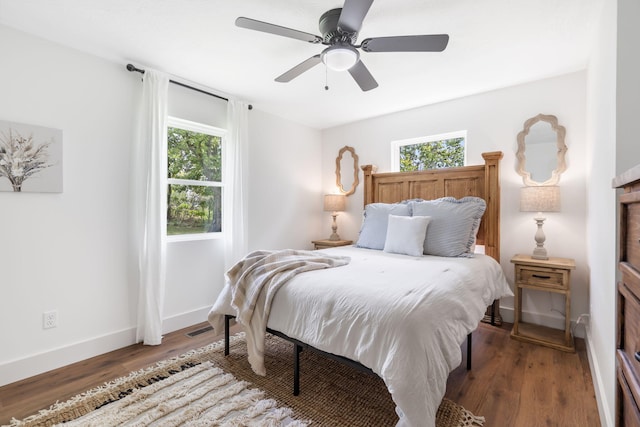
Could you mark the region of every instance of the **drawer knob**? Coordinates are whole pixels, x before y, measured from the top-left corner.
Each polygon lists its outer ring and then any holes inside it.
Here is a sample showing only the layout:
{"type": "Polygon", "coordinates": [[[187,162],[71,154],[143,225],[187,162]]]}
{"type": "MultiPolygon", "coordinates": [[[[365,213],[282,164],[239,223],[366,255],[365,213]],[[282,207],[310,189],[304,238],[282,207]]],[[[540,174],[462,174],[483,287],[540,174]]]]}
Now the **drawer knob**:
{"type": "Polygon", "coordinates": [[[640,352],[635,352],[634,356],[637,361],[640,362],[640,352]]]}
{"type": "Polygon", "coordinates": [[[535,278],[548,280],[548,279],[552,278],[550,276],[546,276],[534,274],[532,276],[535,278]]]}

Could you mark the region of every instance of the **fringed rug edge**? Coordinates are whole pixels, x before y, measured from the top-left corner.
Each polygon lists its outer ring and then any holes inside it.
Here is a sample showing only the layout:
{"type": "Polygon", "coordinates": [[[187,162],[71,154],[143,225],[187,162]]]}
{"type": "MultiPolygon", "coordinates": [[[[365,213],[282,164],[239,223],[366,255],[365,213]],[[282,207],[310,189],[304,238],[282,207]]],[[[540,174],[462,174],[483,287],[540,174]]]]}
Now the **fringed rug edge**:
{"type": "MultiPolygon", "coordinates": [[[[135,389],[143,388],[155,382],[160,381],[174,374],[202,363],[208,353],[221,349],[224,345],[224,341],[218,341],[208,345],[165,360],[160,361],[149,367],[134,371],[125,376],[114,379],[82,393],[78,394],[63,402],[57,401],[47,409],[42,409],[35,414],[21,420],[11,419],[9,426],[13,427],[50,426],[78,418],[104,405],[121,399],[129,394],[135,389]]],[[[244,340],[244,333],[241,332],[230,337],[230,342],[234,343],[239,340],[244,340]]]]}

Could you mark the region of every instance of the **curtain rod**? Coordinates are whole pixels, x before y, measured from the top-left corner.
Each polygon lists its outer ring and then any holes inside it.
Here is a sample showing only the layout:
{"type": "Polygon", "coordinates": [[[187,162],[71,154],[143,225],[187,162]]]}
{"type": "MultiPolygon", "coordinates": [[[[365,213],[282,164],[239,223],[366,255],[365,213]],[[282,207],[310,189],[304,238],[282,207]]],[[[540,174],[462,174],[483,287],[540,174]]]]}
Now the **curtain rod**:
{"type": "MultiPolygon", "coordinates": [[[[169,80],[169,82],[201,93],[223,100],[228,102],[228,98],[220,96],[210,92],[188,85],[174,80],[169,80]]],[[[131,72],[138,72],[144,74],[146,70],[138,68],[131,64],[127,64],[126,69],[131,72]]],[[[250,111],[253,107],[249,103],[248,108],[250,111]]]]}

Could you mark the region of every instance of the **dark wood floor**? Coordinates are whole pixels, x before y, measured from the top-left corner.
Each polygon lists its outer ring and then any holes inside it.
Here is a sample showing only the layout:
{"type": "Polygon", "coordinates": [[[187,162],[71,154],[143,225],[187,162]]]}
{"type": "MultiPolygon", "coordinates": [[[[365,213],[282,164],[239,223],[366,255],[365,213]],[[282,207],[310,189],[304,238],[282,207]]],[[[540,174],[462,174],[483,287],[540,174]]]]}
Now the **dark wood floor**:
{"type": "MultiPolygon", "coordinates": [[[[482,324],[473,335],[473,369],[467,372],[463,365],[451,373],[447,387],[446,396],[487,419],[486,427],[507,426],[533,427],[538,426],[600,426],[595,397],[584,342],[579,339],[576,344],[577,352],[573,354],[512,340],[509,335],[511,325],[506,324],[499,328],[482,324]]],[[[0,388],[0,424],[7,424],[12,417],[20,419],[48,407],[57,400],[62,401],[93,387],[159,361],[208,344],[220,338],[211,331],[190,338],[185,333],[202,328],[203,324],[167,334],[161,346],[134,345],[21,381],[0,388]]]]}

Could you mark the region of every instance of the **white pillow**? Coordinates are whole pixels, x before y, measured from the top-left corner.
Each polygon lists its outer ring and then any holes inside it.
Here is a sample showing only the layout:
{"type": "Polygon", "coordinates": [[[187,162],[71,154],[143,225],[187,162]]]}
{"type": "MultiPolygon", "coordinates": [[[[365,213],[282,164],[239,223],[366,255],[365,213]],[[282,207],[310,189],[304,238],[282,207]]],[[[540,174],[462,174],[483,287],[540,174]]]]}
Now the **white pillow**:
{"type": "Polygon", "coordinates": [[[386,238],[384,246],[384,252],[401,254],[419,257],[423,255],[425,237],[429,223],[431,218],[427,216],[418,216],[412,217],[389,215],[386,238]]]}
{"type": "Polygon", "coordinates": [[[358,247],[381,250],[384,248],[387,229],[388,218],[390,214],[401,216],[411,217],[410,205],[406,204],[392,203],[394,204],[378,203],[373,203],[365,206],[363,223],[356,246],[358,247]]]}

